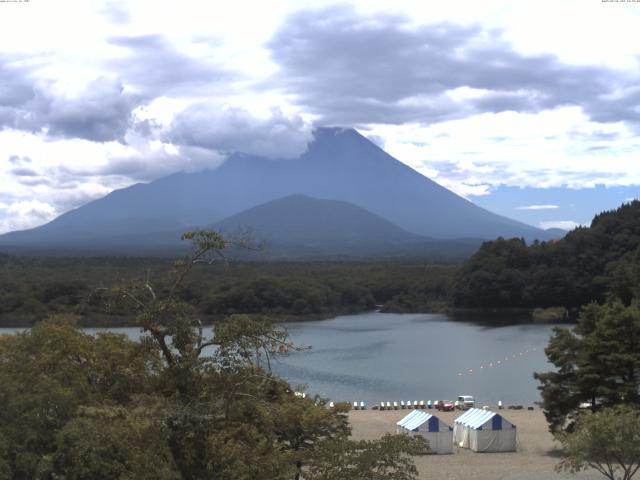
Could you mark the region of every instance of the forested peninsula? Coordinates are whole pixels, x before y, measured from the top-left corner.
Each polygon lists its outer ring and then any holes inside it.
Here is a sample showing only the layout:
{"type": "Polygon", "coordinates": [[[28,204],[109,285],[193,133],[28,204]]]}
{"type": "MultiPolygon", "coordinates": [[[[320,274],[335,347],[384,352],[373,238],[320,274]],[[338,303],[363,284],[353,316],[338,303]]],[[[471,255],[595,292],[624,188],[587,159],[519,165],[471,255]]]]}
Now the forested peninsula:
{"type": "Polygon", "coordinates": [[[640,275],[640,201],[633,201],[613,210],[595,216],[590,226],[577,228],[558,241],[526,243],[520,239],[501,239],[483,244],[477,253],[455,272],[455,278],[450,290],[450,304],[459,307],[482,308],[511,308],[564,307],[573,311],[593,301],[601,302],[613,294],[628,303],[637,291],[640,275]]]}

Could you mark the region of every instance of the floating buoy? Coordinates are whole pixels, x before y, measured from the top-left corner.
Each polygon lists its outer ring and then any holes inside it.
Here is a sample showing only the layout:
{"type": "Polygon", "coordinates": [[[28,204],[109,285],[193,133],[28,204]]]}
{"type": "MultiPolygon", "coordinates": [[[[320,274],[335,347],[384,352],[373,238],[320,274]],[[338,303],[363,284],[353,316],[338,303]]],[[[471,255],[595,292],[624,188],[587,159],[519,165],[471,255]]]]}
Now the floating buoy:
{"type": "MultiPolygon", "coordinates": [[[[531,352],[536,351],[537,347],[530,347],[523,351],[515,353],[509,356],[509,355],[505,356],[503,360],[497,360],[493,362],[489,362],[488,364],[483,364],[479,366],[476,370],[484,370],[488,368],[493,368],[495,365],[496,367],[501,365],[503,361],[505,362],[511,359],[515,359],[531,352]]],[[[470,368],[469,370],[463,371],[457,373],[457,376],[461,377],[465,374],[473,374],[474,369],[470,368]]]]}

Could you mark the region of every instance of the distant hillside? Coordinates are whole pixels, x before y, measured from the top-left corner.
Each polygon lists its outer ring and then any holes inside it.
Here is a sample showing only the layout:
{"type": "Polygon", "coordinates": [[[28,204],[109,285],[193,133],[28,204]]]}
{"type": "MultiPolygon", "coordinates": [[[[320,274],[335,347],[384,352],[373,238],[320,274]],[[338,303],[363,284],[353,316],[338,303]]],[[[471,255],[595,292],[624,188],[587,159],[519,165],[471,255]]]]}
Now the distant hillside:
{"type": "MultiPolygon", "coordinates": [[[[220,231],[229,239],[249,238],[253,244],[262,246],[257,252],[232,247],[228,253],[234,258],[248,260],[358,260],[378,258],[383,259],[425,259],[441,262],[458,262],[470,257],[482,243],[481,239],[436,240],[409,233],[388,221],[368,211],[347,202],[317,199],[303,195],[291,195],[240,212],[212,225],[187,227],[180,229],[163,230],[128,234],[124,233],[87,238],[82,245],[68,244],[63,238],[45,243],[28,243],[15,247],[10,245],[0,248],[10,253],[31,253],[61,255],[114,255],[123,254],[131,256],[175,256],[181,254],[191,246],[180,240],[181,234],[192,228],[204,228],[220,231]]],[[[19,236],[19,232],[5,237],[19,236]]]]}
{"type": "Polygon", "coordinates": [[[145,184],[139,184],[113,192],[106,196],[62,215],[46,225],[26,231],[0,236],[0,246],[46,248],[75,248],[84,249],[108,246],[116,250],[127,246],[115,241],[110,245],[107,239],[145,237],[152,240],[156,232],[179,231],[198,225],[208,225],[267,202],[293,194],[302,194],[317,198],[349,202],[385,219],[412,234],[442,239],[461,238],[475,238],[492,239],[498,237],[550,238],[548,232],[487,211],[444,188],[392,157],[353,129],[323,128],[315,131],[315,139],[300,158],[291,160],[277,160],[245,155],[233,155],[220,167],[215,170],[192,173],[179,173],[145,184]]]}
{"type": "Polygon", "coordinates": [[[330,257],[356,258],[375,257],[413,257],[452,260],[468,258],[480,245],[480,240],[453,241],[443,242],[409,233],[390,222],[364,209],[343,201],[317,199],[303,195],[291,195],[249,209],[215,224],[210,227],[231,237],[249,232],[254,240],[266,242],[267,250],[262,254],[269,258],[307,258],[330,257]]]}
{"type": "Polygon", "coordinates": [[[409,233],[386,220],[364,209],[343,201],[317,199],[304,195],[290,195],[246,210],[213,225],[213,229],[225,232],[230,232],[247,227],[251,228],[259,237],[272,242],[285,243],[304,243],[349,242],[356,244],[379,242],[406,242],[420,240],[420,236],[409,233]]]}
{"type": "Polygon", "coordinates": [[[590,227],[577,228],[558,241],[527,246],[518,239],[507,240],[501,239],[486,243],[462,267],[457,276],[453,290],[453,301],[456,306],[469,307],[536,307],[559,306],[576,308],[592,301],[603,301],[607,294],[614,293],[628,301],[632,296],[629,290],[640,278],[640,201],[634,201],[618,208],[595,216],[590,227]]]}
{"type": "MultiPolygon", "coordinates": [[[[558,228],[547,228],[549,229],[545,229],[546,237],[544,237],[548,240],[558,240],[564,237],[568,232],[569,231],[558,228]]],[[[542,240],[544,239],[540,239],[538,240],[542,240]]]]}

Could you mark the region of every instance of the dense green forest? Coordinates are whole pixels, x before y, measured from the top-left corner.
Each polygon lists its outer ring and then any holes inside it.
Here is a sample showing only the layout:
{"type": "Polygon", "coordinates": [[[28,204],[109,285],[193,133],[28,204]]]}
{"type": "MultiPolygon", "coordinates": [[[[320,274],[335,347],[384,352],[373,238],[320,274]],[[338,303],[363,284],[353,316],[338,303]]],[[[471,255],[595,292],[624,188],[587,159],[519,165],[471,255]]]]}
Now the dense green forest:
{"type": "MultiPolygon", "coordinates": [[[[444,308],[456,266],[401,263],[270,263],[235,262],[231,259],[228,263],[199,264],[178,292],[181,299],[191,304],[208,320],[236,313],[258,314],[280,320],[303,318],[319,318],[374,309],[376,305],[387,311],[432,311],[444,308]]],[[[7,325],[29,324],[50,314],[71,313],[81,316],[85,325],[108,323],[130,324],[131,319],[126,309],[105,299],[110,286],[125,281],[149,281],[161,292],[171,275],[171,263],[165,259],[110,257],[99,258],[37,257],[21,257],[0,255],[0,324],[7,325]]]]}
{"type": "Polygon", "coordinates": [[[616,294],[626,302],[630,302],[634,274],[637,281],[640,262],[640,201],[635,201],[618,208],[595,216],[590,227],[580,227],[568,233],[563,239],[553,242],[535,242],[529,246],[521,239],[501,239],[483,244],[479,251],[460,268],[453,283],[450,298],[451,304],[458,307],[485,308],[528,308],[560,306],[575,310],[592,301],[603,302],[609,294],[616,294]]]}

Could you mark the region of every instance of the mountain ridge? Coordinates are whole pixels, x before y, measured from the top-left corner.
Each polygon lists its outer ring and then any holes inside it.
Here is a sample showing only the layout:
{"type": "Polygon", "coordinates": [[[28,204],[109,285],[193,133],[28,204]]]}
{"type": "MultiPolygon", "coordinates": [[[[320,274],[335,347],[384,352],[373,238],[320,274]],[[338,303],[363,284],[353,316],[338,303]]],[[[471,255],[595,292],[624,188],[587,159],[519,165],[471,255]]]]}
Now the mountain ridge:
{"type": "Polygon", "coordinates": [[[320,199],[343,201],[364,209],[392,223],[411,234],[441,239],[515,237],[547,239],[550,235],[545,231],[487,211],[446,189],[392,157],[353,129],[322,128],[315,131],[315,139],[297,160],[273,160],[250,155],[234,154],[217,169],[193,173],[176,173],[145,184],[140,183],[112,192],[106,196],[62,215],[45,225],[33,229],[0,236],[0,245],[15,244],[30,245],[53,243],[72,245],[84,245],[92,239],[120,235],[143,235],[151,232],[179,230],[201,225],[210,225],[251,208],[288,195],[301,194],[320,199]]]}

